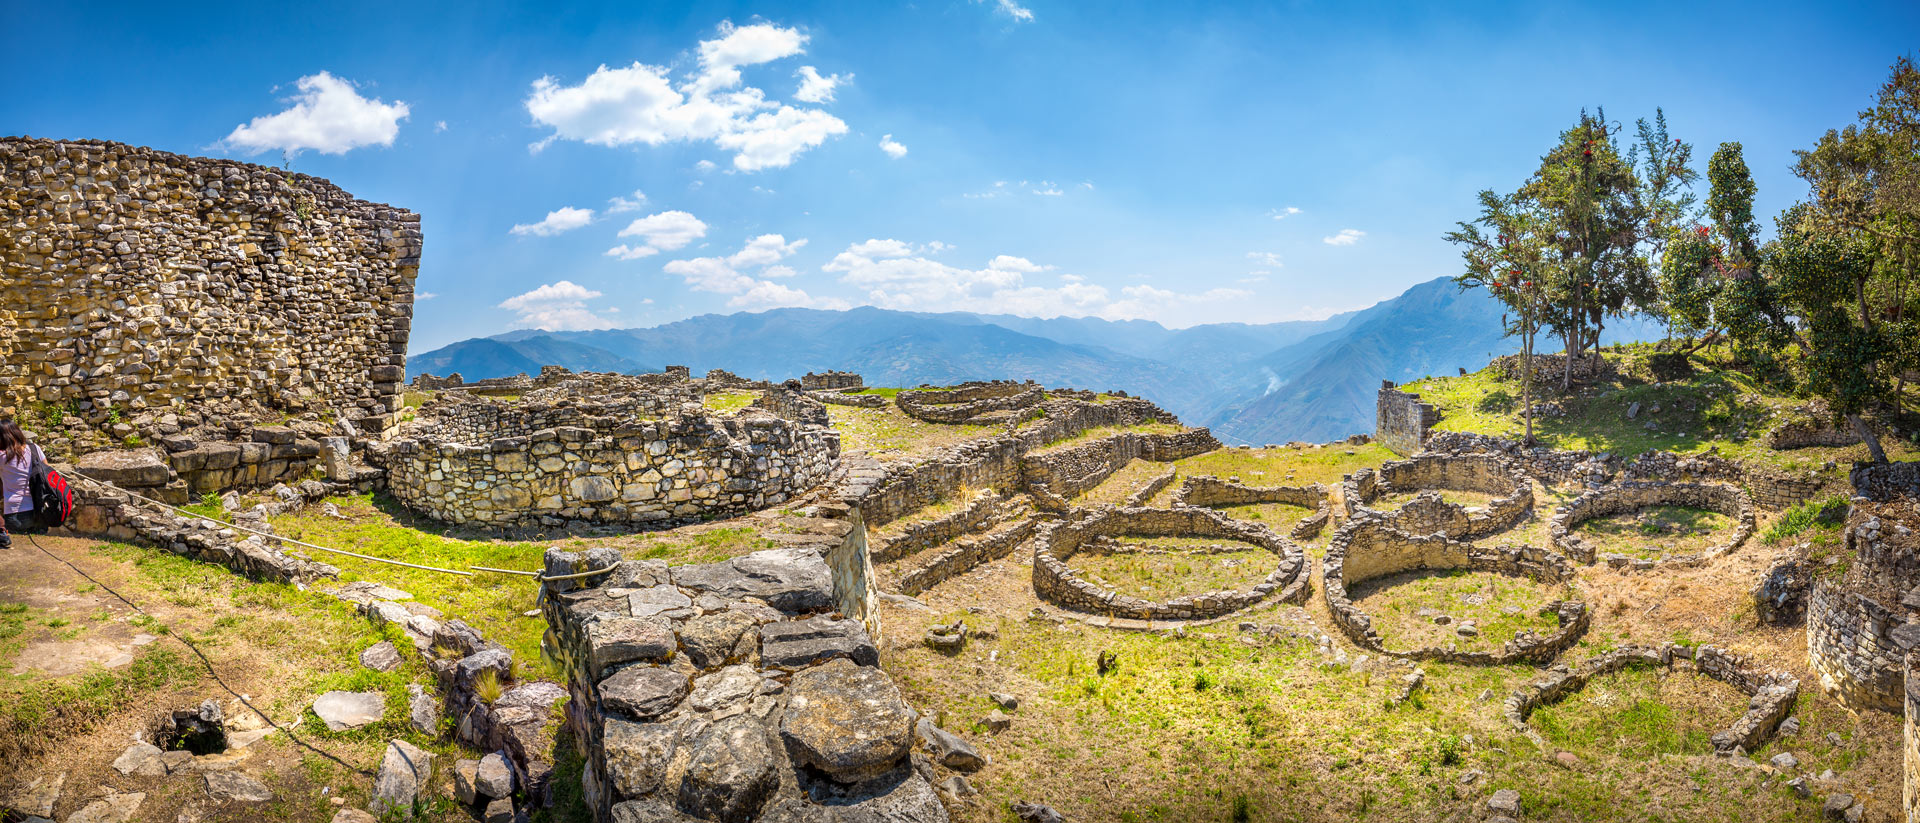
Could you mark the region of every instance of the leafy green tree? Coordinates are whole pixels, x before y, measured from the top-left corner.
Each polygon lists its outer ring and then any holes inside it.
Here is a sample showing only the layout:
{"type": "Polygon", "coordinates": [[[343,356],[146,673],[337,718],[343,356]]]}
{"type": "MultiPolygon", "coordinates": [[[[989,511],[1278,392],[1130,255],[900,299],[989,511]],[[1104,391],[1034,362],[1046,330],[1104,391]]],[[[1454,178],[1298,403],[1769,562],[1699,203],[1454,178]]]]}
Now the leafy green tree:
{"type": "Polygon", "coordinates": [[[1461,247],[1467,271],[1454,278],[1462,289],[1484,287],[1509,310],[1502,316],[1506,334],[1520,338],[1523,382],[1522,404],[1526,427],[1525,442],[1534,443],[1532,386],[1534,373],[1532,362],[1536,339],[1551,310],[1546,283],[1556,267],[1548,258],[1549,242],[1546,223],[1536,204],[1520,193],[1502,196],[1484,189],[1478,196],[1482,212],[1474,221],[1458,223],[1459,228],[1444,237],[1461,247]]]}
{"type": "MultiPolygon", "coordinates": [[[[1671,240],[1692,221],[1696,200],[1691,188],[1699,175],[1691,166],[1693,146],[1670,135],[1663,110],[1657,109],[1652,123],[1643,118],[1636,122],[1638,141],[1629,149],[1628,162],[1636,172],[1640,185],[1636,191],[1637,205],[1643,215],[1641,246],[1649,267],[1659,276],[1664,274],[1664,259],[1671,240]]],[[[1663,318],[1672,332],[1674,320],[1666,304],[1663,288],[1642,309],[1663,318]]]]}
{"type": "Polygon", "coordinates": [[[1614,127],[1604,119],[1604,110],[1591,114],[1583,111],[1577,124],[1565,132],[1520,192],[1543,217],[1545,248],[1552,265],[1545,289],[1549,310],[1545,320],[1565,342],[1568,359],[1562,389],[1570,387],[1572,361],[1597,344],[1607,318],[1620,316],[1632,309],[1654,305],[1659,294],[1647,258],[1638,253],[1647,219],[1638,175],[1615,143],[1614,127]]]}

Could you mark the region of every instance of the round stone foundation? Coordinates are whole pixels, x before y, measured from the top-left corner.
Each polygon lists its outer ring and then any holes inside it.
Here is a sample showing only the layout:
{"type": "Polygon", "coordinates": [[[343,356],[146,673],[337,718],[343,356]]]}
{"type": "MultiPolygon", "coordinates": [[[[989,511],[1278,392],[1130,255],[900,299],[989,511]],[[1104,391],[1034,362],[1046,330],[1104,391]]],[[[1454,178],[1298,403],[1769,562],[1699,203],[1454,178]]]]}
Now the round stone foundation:
{"type": "Polygon", "coordinates": [[[1305,555],[1300,547],[1263,526],[1237,521],[1211,509],[1188,507],[1165,509],[1103,507],[1089,510],[1080,519],[1056,521],[1042,526],[1035,538],[1033,586],[1041,598],[1069,610],[1095,615],[1143,620],[1200,620],[1224,616],[1267,600],[1296,603],[1305,599],[1309,577],[1305,555]],[[1098,538],[1124,536],[1213,537],[1250,544],[1271,551],[1278,560],[1275,570],[1250,589],[1217,591],[1186,595],[1165,601],[1151,601],[1125,595],[1085,579],[1068,563],[1077,552],[1098,538]]]}
{"type": "Polygon", "coordinates": [[[945,389],[900,391],[896,397],[896,405],[908,416],[927,422],[954,424],[974,422],[976,418],[995,413],[1022,411],[1037,406],[1047,398],[1045,388],[1033,383],[1015,383],[1008,380],[979,383],[969,383],[945,389]]]}
{"type": "Polygon", "coordinates": [[[1318,483],[1302,487],[1275,486],[1271,487],[1255,487],[1210,476],[1187,477],[1173,499],[1173,505],[1209,508],[1224,506],[1276,503],[1303,507],[1313,511],[1301,519],[1291,528],[1288,537],[1297,540],[1308,540],[1320,535],[1331,519],[1331,500],[1327,487],[1318,483]]]}
{"type": "Polygon", "coordinates": [[[1750,697],[1746,712],[1729,727],[1711,737],[1715,751],[1726,754],[1740,748],[1751,752],[1770,738],[1791,711],[1798,695],[1799,681],[1786,673],[1757,671],[1744,659],[1712,646],[1691,647],[1667,644],[1656,647],[1628,647],[1604,654],[1571,667],[1559,668],[1515,692],[1505,703],[1504,712],[1510,726],[1546,747],[1545,741],[1529,726],[1527,718],[1539,707],[1556,703],[1584,688],[1594,677],[1631,668],[1676,668],[1676,664],[1690,660],[1698,673],[1726,683],[1750,697]]]}
{"type": "Polygon", "coordinates": [[[1591,565],[1599,560],[1596,547],[1573,532],[1579,524],[1592,519],[1654,506],[1672,506],[1711,510],[1732,517],[1735,522],[1733,533],[1728,540],[1701,552],[1658,559],[1633,558],[1615,554],[1605,558],[1611,567],[1640,569],[1694,567],[1737,548],[1752,535],[1756,523],[1753,504],[1747,494],[1736,486],[1711,483],[1680,483],[1628,481],[1589,491],[1557,511],[1550,527],[1551,540],[1569,557],[1591,565]]]}
{"type": "Polygon", "coordinates": [[[1531,513],[1534,502],[1532,481],[1500,457],[1482,454],[1428,454],[1384,464],[1377,472],[1366,468],[1349,475],[1343,483],[1343,501],[1349,520],[1373,518],[1408,534],[1437,534],[1454,539],[1475,539],[1514,527],[1531,513]],[[1445,502],[1437,492],[1447,490],[1495,495],[1484,508],[1445,502]],[[1373,508],[1371,504],[1387,495],[1421,492],[1413,501],[1391,512],[1373,508]]]}
{"type": "Polygon", "coordinates": [[[1548,584],[1574,584],[1574,566],[1548,550],[1524,546],[1478,547],[1435,534],[1415,535],[1394,528],[1377,518],[1349,522],[1334,534],[1323,562],[1325,599],[1335,622],[1354,644],[1379,653],[1400,658],[1478,665],[1500,665],[1523,661],[1548,662],[1577,641],[1589,627],[1591,615],[1585,602],[1578,600],[1557,601],[1546,606],[1561,621],[1559,631],[1546,636],[1524,631],[1495,652],[1469,651],[1440,647],[1389,649],[1373,626],[1372,618],[1350,600],[1347,587],[1372,579],[1413,571],[1471,570],[1525,578],[1548,584]]]}

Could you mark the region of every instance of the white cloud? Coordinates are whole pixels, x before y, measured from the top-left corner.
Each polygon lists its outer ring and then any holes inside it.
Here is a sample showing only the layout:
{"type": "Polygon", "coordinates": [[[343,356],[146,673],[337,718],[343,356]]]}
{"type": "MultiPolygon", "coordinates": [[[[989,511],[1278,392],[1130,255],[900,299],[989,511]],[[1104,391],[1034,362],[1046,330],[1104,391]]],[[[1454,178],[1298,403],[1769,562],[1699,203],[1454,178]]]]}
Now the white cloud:
{"type": "Polygon", "coordinates": [[[884,134],[879,144],[880,149],[891,157],[895,159],[901,158],[908,153],[908,149],[902,144],[892,139],[892,134],[884,134]]]}
{"type": "Polygon", "coordinates": [[[744,172],[789,165],[801,153],[847,131],[846,123],[821,110],[798,108],[767,99],[765,91],[741,85],[739,68],[801,54],[808,37],[797,30],[764,23],[738,27],[723,21],[718,38],[698,44],[700,71],[678,85],[668,77],[668,68],[635,62],[624,69],[601,66],[578,85],[566,86],[549,75],[535,81],[525,105],[535,122],[552,128],[554,132],[532,147],[537,150],[557,138],[608,146],[704,141],[734,152],[733,167],[744,172]]]}
{"type": "Polygon", "coordinates": [[[807,244],[805,238],[789,242],[781,235],[768,233],[749,240],[739,252],[727,257],[703,257],[670,261],[662,267],[665,273],[681,277],[688,287],[697,291],[734,295],[727,305],[737,308],[767,308],[782,306],[845,308],[847,302],[837,299],[817,299],[798,289],[748,275],[741,269],[761,267],[760,275],[765,278],[790,278],[798,273],[789,266],[775,264],[807,244]]]}
{"type": "Polygon", "coordinates": [[[751,265],[768,266],[794,253],[808,242],[804,237],[790,243],[780,234],[767,234],[751,239],[741,251],[728,258],[728,262],[736,266],[747,266],[751,265]]]}
{"type": "Polygon", "coordinates": [[[712,161],[703,159],[694,164],[694,169],[702,173],[710,172],[717,167],[712,161]]]}
{"type": "Polygon", "coordinates": [[[588,225],[592,221],[594,210],[569,207],[564,207],[550,213],[538,223],[514,225],[510,230],[510,234],[522,236],[552,236],[588,225]]]}
{"type": "Polygon", "coordinates": [[[824,271],[841,272],[841,282],[864,292],[864,301],[880,307],[911,310],[982,311],[1043,317],[1058,316],[1099,316],[1114,319],[1161,316],[1169,308],[1209,302],[1228,302],[1242,299],[1251,293],[1236,289],[1215,289],[1193,295],[1138,286],[1124,288],[1117,297],[1107,288],[1071,274],[1058,275],[1056,285],[1029,284],[1027,277],[1053,271],[1053,267],[1010,255],[993,256],[982,269],[970,269],[949,265],[916,255],[911,245],[900,241],[876,239],[853,245],[822,267],[824,271]]]}
{"type": "Polygon", "coordinates": [[[416,302],[430,300],[437,298],[439,296],[437,293],[427,292],[417,292],[415,296],[416,302]]]}
{"type": "Polygon", "coordinates": [[[1033,22],[1034,16],[1031,10],[1018,4],[1015,0],[996,0],[996,10],[1007,15],[1016,22],[1033,22]]]}
{"type": "Polygon", "coordinates": [[[587,301],[601,297],[601,292],[583,287],[569,281],[562,280],[502,301],[497,307],[515,312],[519,315],[513,325],[517,328],[534,328],[552,331],[585,330],[611,328],[614,324],[608,319],[595,314],[587,307],[587,301]]]}
{"type": "Polygon", "coordinates": [[[621,237],[638,236],[644,239],[645,243],[657,250],[676,250],[684,247],[694,240],[706,235],[707,225],[686,211],[673,210],[658,213],[635,220],[617,234],[621,237]]]}
{"type": "Polygon", "coordinates": [[[373,145],[390,146],[397,134],[399,121],[409,116],[409,106],[403,102],[385,103],[378,98],[370,100],[359,94],[351,83],[323,72],[298,79],[292,107],[279,113],[254,118],[250,123],[237,126],[223,142],[253,155],[274,148],[291,157],[308,148],[326,154],[340,154],[357,147],[373,145]]]}
{"type": "Polygon", "coordinates": [[[814,66],[801,66],[796,75],[802,81],[794,95],[795,99],[804,102],[819,104],[833,101],[838,86],[854,78],[854,74],[843,74],[821,75],[814,66]]]}
{"type": "Polygon", "coordinates": [[[443,132],[447,130],[448,126],[447,122],[444,120],[437,120],[434,125],[434,131],[437,133],[443,132]]]}
{"type": "MultiPolygon", "coordinates": [[[[1065,193],[1058,185],[1051,181],[1041,181],[1038,185],[1030,190],[1035,194],[1045,196],[1061,196],[1065,193]]],[[[1026,181],[1022,181],[1022,185],[1027,185],[1026,181]]]]}
{"type": "Polygon", "coordinates": [[[1275,209],[1270,211],[1269,215],[1273,220],[1278,221],[1294,215],[1301,213],[1301,209],[1290,206],[1283,209],[1275,209]]]}
{"type": "Polygon", "coordinates": [[[1338,234],[1322,238],[1324,243],[1336,246],[1351,246],[1356,244],[1361,238],[1365,236],[1365,232],[1357,229],[1342,229],[1338,234]]]}
{"type": "Polygon", "coordinates": [[[608,214],[615,214],[638,210],[643,207],[647,199],[643,191],[636,189],[630,198],[623,196],[616,196],[609,199],[609,205],[604,211],[608,214]]]}
{"type": "Polygon", "coordinates": [[[659,249],[644,245],[631,247],[625,244],[621,244],[607,250],[604,254],[622,260],[634,260],[654,255],[659,253],[659,249]]]}
{"type": "Polygon", "coordinates": [[[1285,266],[1277,253],[1269,252],[1248,252],[1246,255],[1247,259],[1256,261],[1256,264],[1279,268],[1285,266]]]}
{"type": "Polygon", "coordinates": [[[1091,190],[1095,189],[1095,185],[1089,181],[1083,181],[1081,185],[1086,189],[1091,190]]]}

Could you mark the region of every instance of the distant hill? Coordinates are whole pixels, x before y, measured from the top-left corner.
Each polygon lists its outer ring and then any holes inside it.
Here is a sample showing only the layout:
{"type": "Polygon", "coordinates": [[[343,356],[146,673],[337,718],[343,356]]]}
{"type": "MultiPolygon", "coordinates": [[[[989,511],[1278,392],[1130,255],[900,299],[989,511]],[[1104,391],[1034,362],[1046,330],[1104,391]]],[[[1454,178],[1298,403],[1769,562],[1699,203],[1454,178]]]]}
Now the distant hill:
{"type": "MultiPolygon", "coordinates": [[[[841,311],[789,309],[697,317],[649,328],[570,332],[520,331],[470,340],[408,358],[410,374],[460,372],[469,380],[511,375],[552,363],[578,371],[651,372],[670,364],[686,365],[698,374],[718,367],[752,379],[778,380],[829,369],[859,372],[874,386],[908,386],[982,379],[1031,379],[1053,386],[1125,391],[1152,399],[1191,424],[1211,426],[1223,442],[1254,443],[1336,439],[1373,429],[1374,393],[1382,379],[1400,381],[1482,367],[1494,357],[1518,349],[1500,330],[1501,305],[1481,291],[1463,292],[1441,277],[1367,309],[1322,320],[1261,324],[1209,324],[1174,330],[1149,321],[1112,321],[1095,318],[1034,318],[968,313],[913,313],[865,307],[841,311]]],[[[1645,323],[1616,321],[1606,340],[1638,340],[1653,332],[1645,323]]]]}

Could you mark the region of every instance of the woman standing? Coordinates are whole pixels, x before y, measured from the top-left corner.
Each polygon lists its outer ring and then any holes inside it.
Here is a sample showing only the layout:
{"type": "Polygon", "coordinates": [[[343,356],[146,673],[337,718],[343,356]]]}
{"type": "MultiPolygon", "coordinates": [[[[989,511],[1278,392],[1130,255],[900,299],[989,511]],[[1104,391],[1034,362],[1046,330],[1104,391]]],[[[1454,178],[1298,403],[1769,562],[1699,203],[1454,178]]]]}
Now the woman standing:
{"type": "Polygon", "coordinates": [[[0,421],[0,521],[5,525],[0,530],[0,550],[11,549],[11,533],[34,534],[42,532],[35,514],[30,482],[32,468],[36,459],[44,461],[44,455],[37,446],[30,443],[24,431],[14,421],[0,421]]]}

